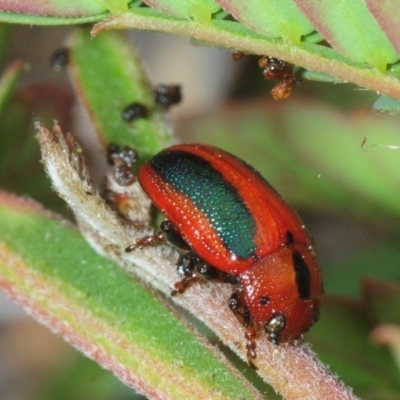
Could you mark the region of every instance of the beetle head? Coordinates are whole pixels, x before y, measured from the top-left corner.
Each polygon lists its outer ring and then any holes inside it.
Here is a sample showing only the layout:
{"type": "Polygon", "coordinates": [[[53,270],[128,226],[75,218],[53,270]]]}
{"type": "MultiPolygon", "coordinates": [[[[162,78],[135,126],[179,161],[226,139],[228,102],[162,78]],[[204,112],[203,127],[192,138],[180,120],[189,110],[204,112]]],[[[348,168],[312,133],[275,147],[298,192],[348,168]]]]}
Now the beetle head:
{"type": "Polygon", "coordinates": [[[283,246],[273,253],[255,263],[251,268],[239,275],[243,290],[242,295],[253,322],[264,326],[271,342],[278,344],[283,341],[290,341],[298,338],[316,322],[322,302],[323,291],[321,274],[312,250],[301,243],[288,246],[283,246]]]}

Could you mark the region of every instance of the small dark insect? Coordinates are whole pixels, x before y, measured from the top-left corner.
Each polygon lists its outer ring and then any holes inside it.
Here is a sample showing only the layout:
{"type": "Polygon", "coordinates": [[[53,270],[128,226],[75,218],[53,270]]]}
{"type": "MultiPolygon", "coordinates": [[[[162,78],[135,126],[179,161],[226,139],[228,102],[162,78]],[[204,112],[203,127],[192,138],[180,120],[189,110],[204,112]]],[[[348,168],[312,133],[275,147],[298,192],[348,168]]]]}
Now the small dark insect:
{"type": "Polygon", "coordinates": [[[263,70],[263,75],[266,80],[279,80],[276,86],[272,89],[271,94],[275,100],[279,100],[284,99],[290,96],[293,88],[293,85],[297,82],[294,77],[293,72],[293,66],[280,59],[268,56],[263,56],[259,61],[259,65],[263,70]]]}
{"type": "Polygon", "coordinates": [[[180,103],[182,99],[181,90],[180,85],[167,85],[161,84],[156,87],[153,92],[155,100],[160,105],[168,107],[172,105],[180,103]]]}
{"type": "Polygon", "coordinates": [[[121,186],[128,186],[134,182],[135,178],[132,172],[132,166],[137,160],[137,155],[136,151],[132,149],[127,146],[121,146],[110,144],[108,150],[108,160],[109,164],[113,166],[113,177],[116,182],[121,186]]]}
{"type": "Polygon", "coordinates": [[[127,164],[132,165],[137,162],[138,156],[136,151],[131,148],[127,146],[119,146],[114,144],[110,144],[108,150],[108,160],[109,164],[114,165],[118,163],[123,163],[127,164]]]}
{"type": "Polygon", "coordinates": [[[135,180],[135,178],[133,174],[130,166],[126,164],[121,164],[123,165],[116,166],[114,167],[113,172],[113,177],[116,182],[121,186],[128,186],[132,184],[135,180]]]}
{"type": "Polygon", "coordinates": [[[259,64],[260,68],[263,68],[263,74],[266,80],[283,79],[287,79],[293,77],[293,66],[280,59],[268,56],[264,56],[259,60],[259,64]]]}
{"type": "Polygon", "coordinates": [[[50,58],[51,64],[52,69],[56,72],[58,72],[68,64],[69,58],[69,49],[64,47],[62,47],[53,52],[53,53],[50,58]]]}
{"type": "Polygon", "coordinates": [[[123,111],[122,115],[124,120],[128,122],[135,120],[133,119],[146,118],[148,115],[148,110],[143,104],[136,102],[129,104],[123,111]]]}

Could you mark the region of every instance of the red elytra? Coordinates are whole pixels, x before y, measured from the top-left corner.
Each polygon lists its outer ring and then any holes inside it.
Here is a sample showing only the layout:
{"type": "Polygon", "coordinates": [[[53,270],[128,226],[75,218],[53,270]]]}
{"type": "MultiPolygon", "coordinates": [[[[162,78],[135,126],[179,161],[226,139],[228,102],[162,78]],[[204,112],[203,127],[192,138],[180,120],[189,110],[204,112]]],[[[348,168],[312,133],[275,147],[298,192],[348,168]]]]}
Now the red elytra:
{"type": "Polygon", "coordinates": [[[170,184],[166,183],[164,178],[154,170],[150,161],[143,164],[140,168],[138,175],[139,182],[152,201],[175,227],[190,246],[200,257],[215,267],[225,272],[237,274],[244,271],[254,264],[255,260],[265,257],[287,241],[287,231],[293,235],[293,242],[306,245],[311,245],[311,240],[303,223],[297,214],[288,206],[274,189],[251,167],[235,157],[217,148],[205,145],[177,145],[164,150],[177,153],[182,152],[192,154],[206,161],[217,171],[221,174],[223,179],[235,188],[254,219],[256,227],[253,239],[256,247],[255,254],[246,259],[236,258],[216,234],[213,224],[198,207],[188,200],[188,196],[183,195],[170,184]]]}
{"type": "MultiPolygon", "coordinates": [[[[152,201],[164,214],[168,221],[167,238],[183,239],[190,250],[177,261],[178,272],[183,278],[176,286],[178,292],[183,292],[199,275],[236,284],[235,291],[229,301],[230,308],[246,327],[248,358],[252,367],[255,356],[255,338],[260,326],[264,328],[270,341],[276,344],[297,339],[314,324],[318,317],[323,295],[322,278],[313,251],[310,236],[299,216],[261,176],[258,172],[243,161],[230,154],[211,146],[199,144],[173,146],[161,152],[140,167],[138,175],[139,182],[152,201]]],[[[144,238],[128,248],[128,251],[142,247],[152,242],[151,238],[144,238]]],[[[161,240],[157,233],[155,241],[161,240]]]]}

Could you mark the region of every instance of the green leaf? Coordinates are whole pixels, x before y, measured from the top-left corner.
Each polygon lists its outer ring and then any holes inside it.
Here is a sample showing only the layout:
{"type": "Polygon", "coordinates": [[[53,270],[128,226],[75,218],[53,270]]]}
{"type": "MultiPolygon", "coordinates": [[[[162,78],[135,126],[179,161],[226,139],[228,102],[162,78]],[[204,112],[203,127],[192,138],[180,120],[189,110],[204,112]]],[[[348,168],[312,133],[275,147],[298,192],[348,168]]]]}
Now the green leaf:
{"type": "Polygon", "coordinates": [[[163,306],[155,296],[132,279],[114,263],[103,258],[92,250],[76,230],[56,217],[45,212],[34,202],[14,197],[1,192],[0,200],[0,287],[12,298],[18,302],[37,318],[61,334],[82,351],[116,374],[127,383],[145,393],[157,393],[153,398],[233,398],[259,398],[238,375],[234,373],[215,356],[208,346],[174,316],[168,307],[163,306]]]}
{"type": "Polygon", "coordinates": [[[370,13],[364,1],[365,0],[352,0],[351,2],[331,0],[295,0],[296,4],[304,14],[322,35],[331,46],[350,59],[360,62],[366,62],[376,67],[381,71],[385,71],[388,64],[396,62],[399,58],[395,50],[370,13]]]}
{"type": "Polygon", "coordinates": [[[301,37],[309,34],[315,29],[312,25],[295,5],[293,0],[272,0],[261,2],[257,0],[247,0],[246,5],[240,0],[218,0],[219,4],[237,20],[250,29],[262,35],[274,38],[283,38],[283,40],[294,44],[300,44],[301,37]]]}
{"type": "Polygon", "coordinates": [[[74,32],[68,42],[70,49],[69,72],[77,92],[83,102],[95,131],[104,148],[111,143],[139,149],[141,157],[147,158],[166,146],[171,142],[169,129],[159,109],[157,108],[151,88],[140,67],[140,63],[128,42],[120,34],[111,32],[91,40],[88,29],[81,29],[74,32]],[[148,116],[130,121],[124,120],[123,115],[124,109],[135,101],[146,107],[148,116]]]}
{"type": "MultiPolygon", "coordinates": [[[[48,0],[44,2],[40,0],[33,0],[29,1],[21,0],[0,0],[0,20],[7,23],[37,25],[63,25],[80,24],[98,21],[107,17],[111,13],[119,13],[128,11],[128,0],[71,0],[67,2],[60,0],[48,0]]],[[[131,5],[136,5],[134,0],[131,5]]]]}
{"type": "Polygon", "coordinates": [[[398,39],[400,36],[400,3],[396,0],[382,0],[378,1],[374,0],[364,0],[369,10],[376,20],[386,35],[397,52],[397,54],[400,54],[400,43],[398,39]]]}
{"type": "Polygon", "coordinates": [[[5,23],[16,24],[36,25],[51,26],[71,25],[91,23],[95,22],[100,21],[109,16],[109,13],[103,13],[91,16],[87,16],[71,18],[65,17],[44,16],[18,13],[6,12],[0,11],[0,21],[5,23]]]}
{"type": "MultiPolygon", "coordinates": [[[[189,20],[179,19],[167,16],[148,8],[132,8],[130,12],[114,16],[96,25],[93,30],[93,34],[97,35],[104,30],[113,29],[141,29],[185,35],[200,41],[223,47],[250,53],[275,57],[282,59],[294,65],[310,70],[335,76],[339,80],[352,82],[358,85],[391,97],[400,99],[400,81],[390,74],[381,72],[364,64],[345,57],[338,52],[329,47],[308,42],[307,36],[301,46],[288,44],[279,39],[269,38],[256,33],[236,22],[226,20],[214,19],[211,23],[203,24],[189,20]]],[[[380,49],[380,44],[375,43],[374,47],[380,49]]],[[[382,48],[386,48],[383,43],[382,48]]]]}
{"type": "MultiPolygon", "coordinates": [[[[279,7],[272,10],[277,19],[273,18],[256,2],[254,7],[261,12],[246,20],[246,25],[254,20],[259,22],[253,29],[259,32],[274,21],[280,26],[287,26],[278,32],[259,34],[228,18],[222,21],[220,12],[213,14],[210,22],[209,14],[214,10],[214,1],[192,3],[197,5],[194,11],[185,12],[193,15],[196,19],[172,17],[147,7],[138,7],[139,2],[135,1],[129,4],[130,8],[128,12],[120,12],[125,6],[124,1],[108,2],[104,7],[116,13],[110,19],[108,11],[98,14],[73,17],[48,16],[6,12],[0,12],[0,21],[15,23],[54,25],[86,23],[104,20],[92,30],[96,34],[107,29],[143,29],[189,36],[201,42],[250,53],[275,57],[308,70],[330,75],[341,81],[347,81],[390,97],[400,99],[400,82],[395,72],[385,73],[387,63],[394,63],[398,58],[391,44],[366,7],[362,0],[358,0],[351,4],[349,9],[340,9],[342,2],[332,3],[335,12],[344,12],[344,20],[348,21],[347,25],[337,26],[336,19],[328,13],[324,13],[328,21],[326,26],[327,32],[312,33],[307,34],[305,26],[316,21],[306,1],[285,0],[285,7],[281,6],[282,2],[277,3],[279,7]],[[316,45],[314,42],[322,39],[321,34],[333,43],[335,39],[338,43],[338,52],[324,45],[316,45]],[[294,1],[311,21],[305,21],[303,16],[294,6],[294,1]],[[287,42],[276,38],[276,34],[288,39],[287,42]],[[368,63],[379,69],[371,68],[368,63]],[[303,35],[299,44],[299,36],[303,35]],[[270,38],[264,34],[271,34],[270,38]]],[[[182,11],[181,2],[165,2],[161,0],[153,4],[171,15],[179,15],[182,11]]],[[[246,6],[236,3],[235,13],[242,15],[246,13],[246,6]]],[[[70,8],[66,5],[59,13],[67,13],[70,8]]],[[[316,6],[321,6],[322,2],[317,2],[316,6]]]]}
{"type": "Polygon", "coordinates": [[[212,0],[176,0],[172,1],[168,0],[145,0],[144,3],[157,10],[168,15],[180,18],[193,18],[195,21],[205,23],[210,22],[212,14],[216,13],[221,7],[216,1],[212,0]]]}
{"type": "Polygon", "coordinates": [[[49,0],[45,2],[38,0],[30,0],[29,2],[22,0],[0,0],[0,10],[4,12],[43,16],[59,17],[72,18],[76,18],[104,13],[107,9],[107,3],[111,3],[110,1],[92,0],[71,0],[67,2],[60,0],[49,0]]]}
{"type": "Polygon", "coordinates": [[[310,80],[323,82],[340,83],[344,83],[344,82],[337,78],[333,76],[326,74],[321,73],[314,71],[299,69],[300,70],[296,71],[296,76],[299,76],[301,79],[306,80],[310,80]]]}
{"type": "Polygon", "coordinates": [[[123,0],[97,0],[97,2],[105,6],[105,8],[111,12],[112,13],[118,13],[125,12],[127,11],[129,7],[128,8],[129,3],[136,3],[139,1],[123,0]]]}
{"type": "Polygon", "coordinates": [[[400,101],[387,96],[380,96],[375,102],[372,107],[375,112],[379,113],[383,113],[387,114],[392,115],[398,114],[400,111],[400,101]]]}

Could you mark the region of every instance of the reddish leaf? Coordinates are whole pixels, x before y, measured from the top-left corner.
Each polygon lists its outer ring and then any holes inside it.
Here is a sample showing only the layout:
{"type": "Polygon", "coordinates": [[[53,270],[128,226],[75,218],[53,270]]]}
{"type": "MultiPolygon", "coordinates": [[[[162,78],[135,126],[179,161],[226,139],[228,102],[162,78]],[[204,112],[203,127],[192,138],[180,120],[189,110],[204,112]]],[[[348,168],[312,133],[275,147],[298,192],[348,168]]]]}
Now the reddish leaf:
{"type": "Polygon", "coordinates": [[[83,1],[79,0],[70,0],[66,2],[62,0],[48,0],[44,1],[40,0],[32,0],[28,1],[24,0],[0,0],[0,10],[16,13],[28,14],[46,16],[83,17],[84,16],[99,14],[108,10],[101,1],[91,0],[87,0],[83,1]]]}
{"type": "Polygon", "coordinates": [[[261,2],[257,0],[247,0],[245,3],[241,0],[218,0],[219,4],[236,19],[248,28],[256,32],[269,37],[282,37],[285,41],[293,43],[299,43],[302,36],[310,33],[314,30],[312,25],[298,9],[292,0],[270,0],[267,2],[261,2]]]}
{"type": "Polygon", "coordinates": [[[399,55],[400,52],[400,4],[398,0],[382,0],[378,1],[374,0],[365,0],[367,6],[374,17],[380,26],[386,34],[388,38],[396,50],[399,55]]]}
{"type": "Polygon", "coordinates": [[[376,67],[383,72],[388,65],[397,61],[398,57],[393,47],[369,11],[363,0],[352,0],[351,2],[331,0],[295,0],[296,4],[331,46],[350,59],[359,62],[365,62],[376,67]]]}
{"type": "Polygon", "coordinates": [[[157,10],[170,16],[181,18],[192,18],[197,21],[202,22],[206,22],[211,20],[211,15],[219,10],[220,6],[213,0],[177,0],[173,1],[167,0],[144,0],[144,3],[157,10]]]}

